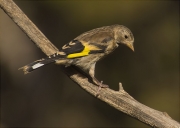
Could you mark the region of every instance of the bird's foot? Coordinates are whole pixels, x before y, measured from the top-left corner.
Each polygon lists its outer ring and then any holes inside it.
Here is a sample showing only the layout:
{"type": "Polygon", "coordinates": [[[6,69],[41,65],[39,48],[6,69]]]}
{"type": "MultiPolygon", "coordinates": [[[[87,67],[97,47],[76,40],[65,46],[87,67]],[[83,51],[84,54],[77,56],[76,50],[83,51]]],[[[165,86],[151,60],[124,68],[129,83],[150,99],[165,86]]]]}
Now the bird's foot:
{"type": "Polygon", "coordinates": [[[96,97],[99,96],[99,95],[101,88],[109,88],[109,86],[105,84],[104,85],[102,80],[100,83],[99,81],[98,88],[96,93],[96,97]]]}

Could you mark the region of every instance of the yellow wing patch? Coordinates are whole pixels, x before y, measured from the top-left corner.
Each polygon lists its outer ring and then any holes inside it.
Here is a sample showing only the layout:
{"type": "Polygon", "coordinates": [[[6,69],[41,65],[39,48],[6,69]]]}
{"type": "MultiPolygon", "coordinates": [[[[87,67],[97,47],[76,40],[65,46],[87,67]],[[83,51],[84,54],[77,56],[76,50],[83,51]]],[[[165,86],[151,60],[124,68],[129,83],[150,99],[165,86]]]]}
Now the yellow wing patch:
{"type": "Polygon", "coordinates": [[[79,53],[76,53],[70,54],[66,57],[68,58],[74,58],[78,57],[87,56],[89,53],[90,51],[86,46],[83,51],[79,53]]]}
{"type": "Polygon", "coordinates": [[[85,56],[89,55],[89,52],[92,50],[101,50],[101,49],[93,45],[89,45],[89,43],[85,42],[80,42],[82,43],[84,47],[83,51],[82,51],[78,53],[73,53],[68,55],[67,58],[73,58],[85,56]]]}

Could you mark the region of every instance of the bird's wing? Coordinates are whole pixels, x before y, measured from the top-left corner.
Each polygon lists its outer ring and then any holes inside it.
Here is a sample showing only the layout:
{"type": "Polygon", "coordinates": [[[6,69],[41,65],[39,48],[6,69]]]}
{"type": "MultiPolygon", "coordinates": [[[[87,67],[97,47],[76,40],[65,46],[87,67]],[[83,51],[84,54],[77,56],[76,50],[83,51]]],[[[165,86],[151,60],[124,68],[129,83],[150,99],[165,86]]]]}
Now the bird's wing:
{"type": "Polygon", "coordinates": [[[103,53],[105,51],[106,47],[106,43],[110,41],[114,40],[114,37],[112,32],[110,31],[105,30],[101,31],[97,31],[97,32],[92,31],[83,34],[79,36],[67,44],[64,45],[60,51],[64,52],[67,56],[65,57],[69,58],[73,58],[85,56],[90,55],[88,54],[103,53]]]}

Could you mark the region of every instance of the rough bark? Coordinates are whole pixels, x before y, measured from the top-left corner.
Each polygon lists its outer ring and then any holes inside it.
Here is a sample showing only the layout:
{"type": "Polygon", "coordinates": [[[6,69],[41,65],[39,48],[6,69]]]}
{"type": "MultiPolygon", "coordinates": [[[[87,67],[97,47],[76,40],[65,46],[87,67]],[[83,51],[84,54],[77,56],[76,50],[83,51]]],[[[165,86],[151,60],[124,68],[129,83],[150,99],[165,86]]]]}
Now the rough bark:
{"type": "MultiPolygon", "coordinates": [[[[124,91],[121,82],[119,91],[115,91],[108,88],[102,88],[99,95],[98,94],[97,98],[105,102],[120,111],[125,113],[126,114],[135,118],[148,125],[153,127],[164,128],[180,128],[180,123],[172,119],[167,113],[158,111],[153,109],[138,102],[125,91],[124,91]]],[[[28,18],[19,8],[12,0],[0,0],[0,6],[9,17],[19,26],[30,39],[31,40],[47,55],[50,55],[58,51],[58,50],[45,36],[28,18]]],[[[96,96],[96,94],[98,87],[92,83],[89,79],[80,72],[73,67],[71,66],[72,67],[63,68],[66,74],[75,82],[81,87],[88,92],[93,95],[96,96]]]]}

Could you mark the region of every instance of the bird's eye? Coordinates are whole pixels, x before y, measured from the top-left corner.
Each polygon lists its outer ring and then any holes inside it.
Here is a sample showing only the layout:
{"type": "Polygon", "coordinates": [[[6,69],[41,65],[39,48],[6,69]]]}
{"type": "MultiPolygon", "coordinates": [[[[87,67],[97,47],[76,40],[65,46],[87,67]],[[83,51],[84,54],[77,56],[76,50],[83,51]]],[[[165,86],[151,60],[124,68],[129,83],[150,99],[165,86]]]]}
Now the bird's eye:
{"type": "Polygon", "coordinates": [[[124,36],[126,40],[128,37],[127,35],[124,36]]]}

